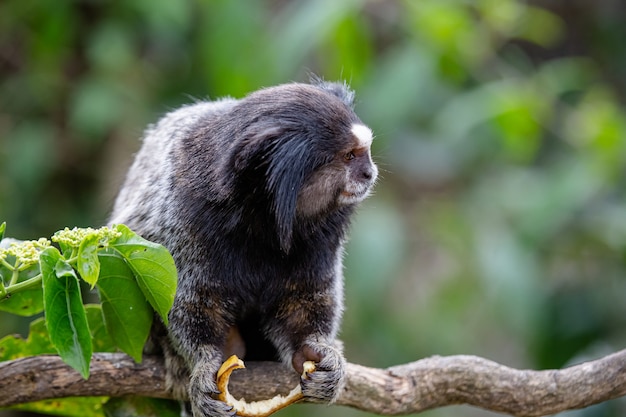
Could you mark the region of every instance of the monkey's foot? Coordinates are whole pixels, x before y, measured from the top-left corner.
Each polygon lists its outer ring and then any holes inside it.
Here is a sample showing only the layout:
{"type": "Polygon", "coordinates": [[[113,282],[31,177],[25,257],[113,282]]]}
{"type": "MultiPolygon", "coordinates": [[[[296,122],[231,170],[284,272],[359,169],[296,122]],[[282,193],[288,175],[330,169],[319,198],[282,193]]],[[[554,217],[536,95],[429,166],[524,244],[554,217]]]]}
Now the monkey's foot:
{"type": "MultiPolygon", "coordinates": [[[[243,361],[234,354],[224,362],[218,371],[217,376],[217,385],[219,392],[218,399],[223,402],[233,407],[237,414],[242,417],[265,417],[296,402],[301,400],[303,396],[300,383],[285,396],[279,394],[270,399],[261,401],[247,402],[243,398],[239,400],[235,399],[228,391],[228,384],[231,373],[235,370],[245,368],[243,361]]],[[[310,361],[304,362],[303,378],[308,378],[308,375],[315,371],[315,364],[310,361]]]]}

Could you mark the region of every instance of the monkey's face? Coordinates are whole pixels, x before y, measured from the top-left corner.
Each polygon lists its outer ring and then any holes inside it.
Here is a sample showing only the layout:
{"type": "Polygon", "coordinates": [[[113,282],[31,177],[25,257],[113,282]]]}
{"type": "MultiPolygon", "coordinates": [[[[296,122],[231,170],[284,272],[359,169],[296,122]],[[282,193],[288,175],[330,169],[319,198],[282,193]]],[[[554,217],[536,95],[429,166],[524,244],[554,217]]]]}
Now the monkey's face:
{"type": "Polygon", "coordinates": [[[379,172],[369,156],[373,133],[360,120],[351,107],[353,94],[343,85],[322,83],[318,86],[292,84],[258,91],[239,103],[231,116],[234,122],[246,121],[236,137],[232,159],[233,175],[238,186],[236,193],[245,203],[250,205],[249,212],[259,213],[264,211],[274,218],[279,244],[283,251],[288,252],[291,246],[294,228],[300,220],[316,220],[339,209],[359,203],[368,196],[379,172]]]}
{"type": "Polygon", "coordinates": [[[353,123],[341,142],[345,144],[329,161],[314,171],[304,183],[298,195],[296,210],[298,214],[305,216],[313,216],[331,208],[359,203],[368,196],[377,177],[378,171],[371,158],[370,149],[373,137],[371,130],[361,123],[353,123]]]}

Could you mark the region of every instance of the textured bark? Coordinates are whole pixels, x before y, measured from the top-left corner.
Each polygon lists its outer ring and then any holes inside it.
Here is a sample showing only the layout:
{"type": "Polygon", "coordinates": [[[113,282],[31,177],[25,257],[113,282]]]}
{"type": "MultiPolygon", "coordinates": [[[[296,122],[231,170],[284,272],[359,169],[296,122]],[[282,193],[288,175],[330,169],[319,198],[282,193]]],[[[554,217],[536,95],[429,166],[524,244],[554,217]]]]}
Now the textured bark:
{"type": "MultiPolygon", "coordinates": [[[[407,364],[384,369],[376,369],[348,363],[346,387],[336,403],[383,415],[404,415],[452,404],[468,404],[491,410],[515,415],[538,416],[584,407],[618,397],[626,394],[626,350],[596,360],[560,370],[533,371],[512,369],[488,360],[472,356],[431,357],[407,364]]],[[[85,381],[56,356],[41,356],[25,358],[0,363],[0,407],[38,400],[74,396],[110,396],[115,397],[132,394],[164,398],[170,398],[164,387],[164,368],[160,358],[146,356],[142,364],[137,364],[125,354],[95,354],[92,362],[90,379],[85,381]]],[[[229,386],[234,397],[244,396],[250,401],[272,397],[277,393],[284,393],[298,384],[298,376],[291,370],[277,363],[248,363],[247,370],[234,373],[229,386]]]]}

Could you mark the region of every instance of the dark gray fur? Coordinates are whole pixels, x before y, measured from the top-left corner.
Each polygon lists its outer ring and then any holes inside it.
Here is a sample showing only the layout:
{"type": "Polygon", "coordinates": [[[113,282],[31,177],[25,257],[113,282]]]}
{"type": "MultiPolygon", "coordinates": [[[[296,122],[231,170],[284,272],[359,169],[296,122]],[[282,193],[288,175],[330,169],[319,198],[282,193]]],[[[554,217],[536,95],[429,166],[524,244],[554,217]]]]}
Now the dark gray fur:
{"type": "Polygon", "coordinates": [[[304,360],[317,361],[317,371],[302,383],[305,396],[319,402],[333,402],[343,386],[345,360],[337,336],[343,305],[342,249],[351,215],[356,205],[368,195],[378,173],[370,157],[369,144],[351,130],[362,123],[352,110],[353,92],[344,84],[314,80],[313,85],[293,83],[260,90],[240,100],[228,99],[193,104],[171,112],[146,131],[145,138],[116,201],[110,223],[124,223],[144,237],[162,243],[172,252],[179,272],[178,288],[167,329],[156,319],[153,337],[166,357],[169,388],[181,399],[183,382],[189,381],[188,395],[194,417],[233,415],[226,405],[212,398],[216,392],[215,375],[226,355],[235,352],[250,360],[279,360],[301,372],[304,360]]]}

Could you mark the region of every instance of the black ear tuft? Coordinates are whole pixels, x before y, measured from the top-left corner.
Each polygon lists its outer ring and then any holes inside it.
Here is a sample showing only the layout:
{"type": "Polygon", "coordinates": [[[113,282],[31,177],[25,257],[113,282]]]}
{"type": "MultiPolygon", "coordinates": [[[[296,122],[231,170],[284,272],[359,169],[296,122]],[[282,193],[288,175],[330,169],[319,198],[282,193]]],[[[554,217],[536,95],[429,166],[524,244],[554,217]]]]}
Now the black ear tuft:
{"type": "Polygon", "coordinates": [[[355,93],[349,87],[345,81],[343,83],[335,82],[331,82],[325,81],[320,77],[316,75],[311,73],[309,75],[311,84],[319,88],[332,94],[342,100],[348,107],[353,107],[354,103],[355,93]]]}
{"type": "Polygon", "coordinates": [[[279,137],[284,129],[275,123],[257,123],[239,144],[233,162],[235,171],[240,172],[250,168],[251,164],[255,163],[255,159],[260,156],[262,161],[275,141],[272,139],[279,137]]]}
{"type": "Polygon", "coordinates": [[[283,252],[288,253],[292,245],[293,229],[296,213],[297,198],[311,163],[309,159],[309,149],[306,145],[306,141],[298,140],[297,134],[289,131],[275,123],[257,123],[254,127],[237,146],[234,153],[233,166],[235,172],[242,175],[248,181],[263,182],[264,191],[269,195],[269,209],[273,215],[280,248],[283,252]]]}
{"type": "Polygon", "coordinates": [[[286,254],[290,251],[292,243],[297,200],[299,192],[304,182],[310,162],[308,147],[304,143],[286,140],[288,143],[283,143],[273,149],[270,165],[267,174],[267,181],[266,185],[273,198],[272,207],[274,212],[280,247],[286,254]]]}

